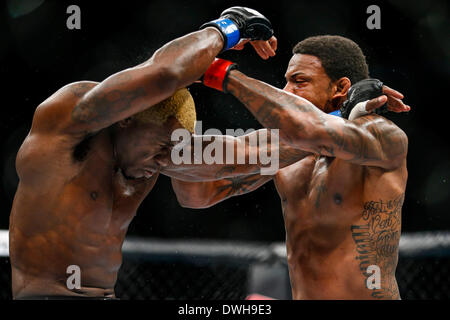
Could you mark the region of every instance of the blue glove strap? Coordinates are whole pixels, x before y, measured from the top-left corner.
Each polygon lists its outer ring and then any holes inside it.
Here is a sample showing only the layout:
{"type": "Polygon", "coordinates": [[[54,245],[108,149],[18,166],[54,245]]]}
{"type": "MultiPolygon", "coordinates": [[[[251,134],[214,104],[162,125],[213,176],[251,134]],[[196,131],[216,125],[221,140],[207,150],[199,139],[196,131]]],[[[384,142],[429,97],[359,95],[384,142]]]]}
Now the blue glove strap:
{"type": "Polygon", "coordinates": [[[340,110],[335,110],[335,111],[328,113],[328,114],[340,117],[342,117],[341,112],[340,110]]]}
{"type": "Polygon", "coordinates": [[[217,19],[210,22],[217,25],[227,37],[226,46],[227,47],[223,50],[227,50],[233,47],[239,42],[240,38],[240,34],[238,28],[234,22],[229,19],[217,19]]]}

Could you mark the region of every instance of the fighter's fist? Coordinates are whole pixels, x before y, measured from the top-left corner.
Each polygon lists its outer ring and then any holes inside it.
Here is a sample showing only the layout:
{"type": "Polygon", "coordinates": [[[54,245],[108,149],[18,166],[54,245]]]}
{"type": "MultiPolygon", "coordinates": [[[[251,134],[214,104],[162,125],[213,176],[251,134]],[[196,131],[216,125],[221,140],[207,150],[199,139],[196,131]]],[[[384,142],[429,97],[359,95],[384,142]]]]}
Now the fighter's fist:
{"type": "Polygon", "coordinates": [[[270,22],[267,18],[257,11],[249,8],[235,6],[237,7],[232,7],[222,12],[221,18],[225,19],[229,19],[236,23],[239,29],[241,39],[260,40],[269,40],[273,34],[273,30],[272,26],[270,22]]]}
{"type": "Polygon", "coordinates": [[[268,41],[273,35],[273,29],[269,20],[257,11],[246,7],[232,7],[223,11],[219,19],[207,23],[201,26],[202,29],[211,26],[217,28],[222,33],[224,40],[224,50],[234,47],[241,39],[260,40],[268,41]]]}

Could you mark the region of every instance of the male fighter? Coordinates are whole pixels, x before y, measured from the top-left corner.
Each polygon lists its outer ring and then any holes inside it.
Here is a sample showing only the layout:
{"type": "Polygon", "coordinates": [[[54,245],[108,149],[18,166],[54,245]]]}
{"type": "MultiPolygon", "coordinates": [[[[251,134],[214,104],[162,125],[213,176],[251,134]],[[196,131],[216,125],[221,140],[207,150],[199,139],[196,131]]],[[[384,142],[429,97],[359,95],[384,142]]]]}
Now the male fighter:
{"type": "MultiPolygon", "coordinates": [[[[238,44],[241,39],[251,39],[258,52],[263,51],[273,33],[270,22],[258,12],[243,8],[230,8],[222,13],[221,18],[205,25],[203,29],[171,41],[155,52],[149,60],[137,66],[114,74],[100,83],[87,81],[72,83],[60,89],[41,104],[35,111],[31,129],[17,154],[16,167],[20,181],[15,195],[10,218],[10,255],[12,271],[12,290],[14,299],[115,298],[114,287],[122,258],[121,249],[128,226],[141,202],[153,187],[159,173],[170,159],[171,132],[179,127],[193,131],[195,116],[192,99],[185,87],[201,77],[218,53],[238,44]],[[74,270],[79,270],[80,287],[75,280],[69,286],[67,280],[74,270]],[[150,120],[161,119],[159,124],[150,120]]],[[[190,167],[205,178],[210,172],[200,165],[190,167]]],[[[249,170],[241,173],[253,173],[255,168],[248,166],[249,170]]]]}
{"type": "Polygon", "coordinates": [[[281,200],[286,232],[287,255],[293,295],[293,299],[400,299],[395,277],[401,221],[401,212],[407,180],[406,158],[408,141],[405,133],[393,123],[380,115],[366,112],[388,103],[395,112],[407,111],[411,108],[403,104],[401,94],[374,79],[368,80],[368,67],[361,49],[351,40],[337,36],[318,36],[305,39],[296,45],[285,75],[287,83],[283,90],[246,76],[232,67],[232,62],[215,61],[207,72],[222,74],[223,86],[204,80],[205,85],[230,93],[237,97],[266,128],[280,128],[280,141],[293,148],[288,152],[297,162],[281,170],[273,177],[254,175],[197,183],[172,180],[180,203],[185,207],[198,208],[208,207],[229,197],[251,191],[273,178],[281,200]],[[358,105],[359,118],[347,120],[354,105],[358,105]],[[341,109],[343,118],[328,113],[341,109]],[[365,104],[357,104],[368,100],[365,104]]]}

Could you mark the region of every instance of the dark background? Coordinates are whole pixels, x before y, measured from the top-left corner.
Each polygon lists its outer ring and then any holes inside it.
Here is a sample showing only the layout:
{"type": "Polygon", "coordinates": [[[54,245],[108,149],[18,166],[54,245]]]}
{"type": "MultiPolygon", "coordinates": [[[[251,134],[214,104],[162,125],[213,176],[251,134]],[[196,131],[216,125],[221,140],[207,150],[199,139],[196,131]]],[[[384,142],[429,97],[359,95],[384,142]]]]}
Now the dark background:
{"type": "MultiPolygon", "coordinates": [[[[1,150],[0,157],[1,180],[0,185],[0,229],[8,229],[10,209],[18,181],[14,166],[16,153],[30,127],[33,113],[37,105],[65,84],[81,80],[101,81],[113,73],[142,62],[150,57],[154,51],[170,40],[196,30],[203,23],[217,18],[222,10],[233,5],[245,5],[260,11],[272,21],[279,43],[276,57],[263,62],[250,47],[240,52],[226,51],[221,57],[234,60],[244,73],[279,87],[284,86],[284,74],[294,45],[306,37],[319,34],[335,34],[349,37],[358,43],[366,55],[372,76],[380,79],[390,86],[404,93],[406,103],[412,106],[412,111],[406,114],[388,116],[406,132],[409,138],[408,170],[409,176],[403,212],[403,232],[450,229],[450,171],[447,114],[450,64],[448,5],[445,0],[428,1],[414,4],[409,1],[274,1],[270,2],[250,1],[122,1],[118,2],[82,1],[7,1],[1,3],[0,30],[0,75],[2,82],[0,129],[1,150]],[[66,26],[66,7],[71,4],[78,4],[81,9],[81,30],[68,30],[66,26]],[[370,30],[366,28],[367,6],[377,4],[381,9],[381,30],[370,30]]],[[[281,241],[285,238],[280,202],[272,181],[251,194],[228,200],[210,209],[200,210],[183,209],[179,206],[168,178],[161,176],[153,190],[143,203],[129,229],[129,234],[151,237],[174,238],[209,238],[266,241],[281,241]]],[[[217,128],[225,132],[226,128],[261,128],[253,117],[234,97],[197,85],[192,85],[190,89],[197,106],[198,120],[203,120],[203,129],[217,128]]]]}

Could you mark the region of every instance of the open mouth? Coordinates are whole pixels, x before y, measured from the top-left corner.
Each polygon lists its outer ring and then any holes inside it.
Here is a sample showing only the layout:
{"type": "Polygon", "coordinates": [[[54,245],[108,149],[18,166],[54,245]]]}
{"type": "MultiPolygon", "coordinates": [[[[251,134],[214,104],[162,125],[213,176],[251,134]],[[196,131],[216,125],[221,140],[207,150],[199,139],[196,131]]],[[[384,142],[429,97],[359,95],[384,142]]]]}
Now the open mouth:
{"type": "Polygon", "coordinates": [[[145,169],[144,172],[144,176],[145,178],[149,178],[153,176],[154,172],[150,170],[145,169]]]}

